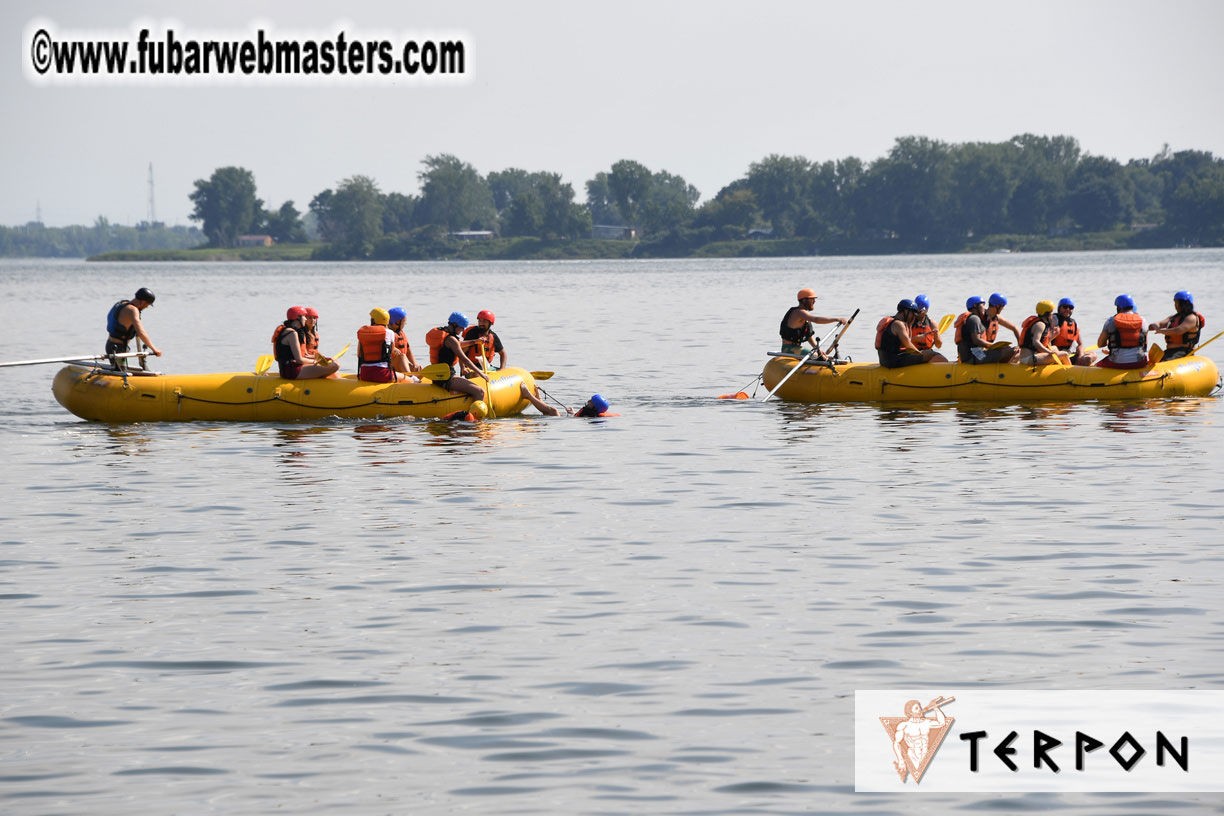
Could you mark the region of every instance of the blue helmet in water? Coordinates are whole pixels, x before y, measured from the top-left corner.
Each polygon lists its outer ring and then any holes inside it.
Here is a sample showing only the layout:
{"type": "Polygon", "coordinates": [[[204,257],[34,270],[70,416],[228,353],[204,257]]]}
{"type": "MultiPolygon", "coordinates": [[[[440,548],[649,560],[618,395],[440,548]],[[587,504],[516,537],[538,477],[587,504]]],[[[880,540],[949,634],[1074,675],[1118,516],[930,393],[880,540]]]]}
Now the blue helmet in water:
{"type": "Polygon", "coordinates": [[[1135,309],[1135,303],[1131,295],[1127,294],[1121,294],[1115,299],[1114,304],[1117,309],[1135,309]]]}
{"type": "Polygon", "coordinates": [[[983,298],[975,295],[967,299],[966,304],[966,309],[971,310],[982,303],[983,303],[983,298]]]}
{"type": "Polygon", "coordinates": [[[999,293],[992,293],[989,298],[988,302],[990,307],[1002,307],[1007,305],[1008,301],[1006,297],[999,293]]]}
{"type": "Polygon", "coordinates": [[[610,403],[600,394],[594,394],[589,400],[597,412],[601,414],[607,412],[610,407],[610,403]]]}
{"type": "Polygon", "coordinates": [[[406,311],[400,307],[396,307],[389,310],[389,322],[394,323],[402,321],[406,318],[406,311]]]}
{"type": "Polygon", "coordinates": [[[463,313],[457,312],[452,312],[448,318],[448,323],[456,325],[461,329],[466,329],[469,325],[469,320],[463,313]]]}
{"type": "Polygon", "coordinates": [[[918,309],[929,309],[930,303],[928,296],[924,294],[918,294],[913,300],[918,309]]]}
{"type": "Polygon", "coordinates": [[[1059,308],[1064,307],[1069,307],[1073,309],[1076,307],[1072,299],[1065,297],[1058,302],[1059,308]]]}
{"type": "Polygon", "coordinates": [[[1176,293],[1174,296],[1174,301],[1184,301],[1193,305],[1193,296],[1189,291],[1183,290],[1176,293]]]}

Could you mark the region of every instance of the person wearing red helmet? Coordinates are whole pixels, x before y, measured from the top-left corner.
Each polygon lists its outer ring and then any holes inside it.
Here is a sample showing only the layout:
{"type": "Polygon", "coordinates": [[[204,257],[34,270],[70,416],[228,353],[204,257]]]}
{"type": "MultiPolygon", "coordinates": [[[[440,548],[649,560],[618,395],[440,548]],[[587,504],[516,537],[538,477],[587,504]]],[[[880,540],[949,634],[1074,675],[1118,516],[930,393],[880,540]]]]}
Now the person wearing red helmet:
{"type": "Polygon", "coordinates": [[[491,363],[495,354],[499,355],[498,369],[504,369],[507,364],[507,353],[499,337],[491,328],[495,321],[495,316],[493,312],[487,309],[479,312],[477,316],[478,325],[465,330],[463,337],[463,344],[468,357],[479,367],[483,369],[486,363],[491,363]]]}
{"type": "Polygon", "coordinates": [[[312,362],[308,363],[303,355],[303,347],[306,342],[306,321],[308,317],[308,310],[301,306],[291,306],[286,313],[286,320],[276,328],[272,336],[273,354],[278,365],[280,376],[285,379],[310,379],[327,377],[339,370],[339,364],[333,360],[322,365],[312,362]]]}
{"type": "Polygon", "coordinates": [[[809,342],[814,350],[817,343],[811,324],[823,324],[836,323],[840,325],[846,324],[846,318],[817,316],[811,311],[814,307],[817,296],[811,288],[800,289],[797,295],[798,305],[789,308],[781,321],[779,332],[782,341],[781,352],[786,354],[807,355],[809,351],[803,347],[805,342],[809,342]]]}
{"type": "Polygon", "coordinates": [[[303,307],[306,313],[303,318],[305,342],[303,347],[304,357],[309,360],[318,356],[319,336],[317,327],[319,315],[318,311],[312,307],[303,307]]]}

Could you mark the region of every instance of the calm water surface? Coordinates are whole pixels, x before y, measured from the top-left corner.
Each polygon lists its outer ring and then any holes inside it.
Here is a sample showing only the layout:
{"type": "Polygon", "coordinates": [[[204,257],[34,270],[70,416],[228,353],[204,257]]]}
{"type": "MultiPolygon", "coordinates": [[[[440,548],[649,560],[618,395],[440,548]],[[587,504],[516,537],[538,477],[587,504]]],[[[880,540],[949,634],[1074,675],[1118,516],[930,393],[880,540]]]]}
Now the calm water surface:
{"type": "Polygon", "coordinates": [[[854,794],[851,747],[854,689],[904,687],[1179,689],[1224,687],[1224,615],[1220,606],[1224,412],[1219,399],[1008,406],[976,404],[810,405],[716,401],[756,376],[796,289],[813,285],[826,315],[864,309],[842,348],[867,360],[876,322],[900,297],[928,292],[935,316],[958,310],[967,295],[1005,291],[1017,323],[1040,298],[1075,297],[1081,324],[1094,336],[1118,292],[1131,291],[1148,320],[1169,314],[1173,290],[1192,289],[1211,325],[1224,300],[1224,251],[996,256],[548,263],[102,265],[38,261],[0,262],[5,359],[100,351],[107,307],[143,284],[159,295],[145,319],[168,373],[250,370],[288,304],[319,306],[325,352],[339,350],[374,305],[407,307],[414,345],[452,310],[494,309],[513,365],[556,371],[547,391],[572,405],[600,390],[622,417],[595,422],[527,416],[458,427],[416,420],[108,426],[77,421],[51,398],[52,366],[0,370],[4,462],[0,511],[0,813],[48,813],[930,813],[1051,809],[1073,814],[1222,812],[1218,796],[918,796],[854,794]]]}

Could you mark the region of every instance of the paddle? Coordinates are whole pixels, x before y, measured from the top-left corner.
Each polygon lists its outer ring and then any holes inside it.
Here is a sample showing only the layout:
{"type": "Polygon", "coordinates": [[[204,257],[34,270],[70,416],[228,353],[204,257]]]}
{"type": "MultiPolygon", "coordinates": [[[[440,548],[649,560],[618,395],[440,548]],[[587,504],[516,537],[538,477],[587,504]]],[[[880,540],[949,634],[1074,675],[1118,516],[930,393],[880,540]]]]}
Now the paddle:
{"type": "Polygon", "coordinates": [[[1149,349],[1148,360],[1149,365],[1154,365],[1160,362],[1163,358],[1165,351],[1154,342],[1149,349]]]}
{"type": "Polygon", "coordinates": [[[1224,334],[1224,331],[1221,331],[1204,343],[1198,346],[1194,351],[1195,355],[1203,348],[1213,342],[1224,334]]]}
{"type": "MultiPolygon", "coordinates": [[[[840,327],[840,331],[834,339],[830,347],[830,355],[831,361],[836,358],[839,342],[855,319],[861,310],[857,308],[849,320],[845,324],[840,327]]],[[[835,368],[831,370],[836,374],[835,368]]]]}
{"type": "Polygon", "coordinates": [[[0,367],[9,367],[42,364],[77,362],[100,360],[109,360],[112,356],[116,358],[129,358],[138,357],[143,358],[152,354],[151,352],[129,352],[112,355],[83,355],[71,357],[42,359],[8,362],[0,363],[0,367]]]}
{"type": "Polygon", "coordinates": [[[949,313],[940,318],[937,329],[937,333],[941,335],[954,324],[955,317],[953,314],[949,313]]]}
{"type": "Polygon", "coordinates": [[[549,371],[532,371],[530,373],[535,380],[547,380],[553,377],[555,372],[549,371]]]}
{"type": "Polygon", "coordinates": [[[488,377],[489,370],[488,367],[488,361],[484,353],[483,348],[481,348],[480,358],[483,371],[485,375],[484,379],[485,401],[487,409],[487,418],[492,419],[497,419],[491,395],[491,381],[488,377]]]}

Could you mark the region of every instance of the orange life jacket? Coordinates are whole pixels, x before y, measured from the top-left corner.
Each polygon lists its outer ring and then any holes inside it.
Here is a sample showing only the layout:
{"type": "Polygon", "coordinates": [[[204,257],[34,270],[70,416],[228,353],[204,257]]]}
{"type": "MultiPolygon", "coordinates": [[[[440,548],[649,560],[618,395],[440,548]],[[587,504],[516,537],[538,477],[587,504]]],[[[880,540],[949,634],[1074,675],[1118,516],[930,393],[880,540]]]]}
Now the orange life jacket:
{"type": "Polygon", "coordinates": [[[982,319],[985,326],[985,331],[982,338],[988,343],[992,343],[996,341],[998,333],[999,324],[997,315],[992,316],[988,313],[982,319]]]}
{"type": "Polygon", "coordinates": [[[1176,349],[1185,348],[1191,351],[1198,343],[1202,330],[1205,325],[1205,318],[1201,313],[1191,312],[1184,315],[1175,315],[1175,321],[1170,324],[1169,329],[1181,325],[1189,314],[1193,314],[1197,316],[1199,324],[1196,330],[1185,330],[1179,333],[1168,333],[1166,343],[1168,349],[1176,349]]]}
{"type": "Polygon", "coordinates": [[[357,351],[359,367],[363,365],[385,366],[390,362],[393,343],[393,335],[384,325],[370,325],[360,327],[357,332],[358,347],[357,351]]]}
{"type": "Polygon", "coordinates": [[[303,351],[304,355],[316,355],[319,347],[319,336],[317,332],[309,329],[304,331],[305,339],[303,346],[303,351]]]}
{"type": "MultiPolygon", "coordinates": [[[[465,340],[477,339],[479,342],[468,347],[466,352],[471,360],[480,367],[480,357],[482,353],[487,362],[492,362],[494,355],[494,343],[491,329],[479,337],[464,337],[465,340]]],[[[479,327],[475,328],[479,331],[479,327]]]]}
{"type": "Polygon", "coordinates": [[[1052,319],[1056,327],[1053,334],[1052,341],[1058,349],[1066,351],[1076,344],[1080,343],[1080,333],[1076,321],[1072,318],[1062,318],[1055,314],[1052,319]]]}
{"type": "Polygon", "coordinates": [[[877,329],[875,341],[875,349],[879,350],[881,346],[882,340],[886,331],[888,331],[892,324],[897,318],[894,316],[886,316],[880,320],[877,325],[877,329]]]}
{"type": "Polygon", "coordinates": [[[936,335],[938,334],[937,327],[930,319],[929,315],[920,318],[920,321],[910,328],[911,341],[918,349],[923,350],[934,348],[936,335]]]}
{"type": "Polygon", "coordinates": [[[395,337],[394,348],[406,357],[410,348],[406,335],[402,327],[398,330],[394,331],[395,337]]]}
{"type": "Polygon", "coordinates": [[[962,332],[964,323],[971,313],[967,311],[960,314],[956,319],[954,323],[955,331],[954,341],[956,344],[960,344],[962,340],[962,332]]]}
{"type": "Polygon", "coordinates": [[[429,330],[426,335],[426,341],[430,351],[430,360],[431,364],[435,364],[439,362],[439,353],[448,334],[447,328],[443,326],[434,328],[429,330]]]}
{"type": "Polygon", "coordinates": [[[1111,349],[1132,348],[1146,348],[1146,331],[1141,316],[1133,312],[1118,313],[1113,317],[1114,325],[1114,330],[1109,334],[1108,343],[1111,349]]]}
{"type": "MultiPolygon", "coordinates": [[[[1036,315],[1031,315],[1023,321],[1021,328],[1021,347],[1036,352],[1038,351],[1037,347],[1031,341],[1029,335],[1030,328],[1036,323],[1044,319],[1036,315]]],[[[1048,347],[1050,343],[1051,335],[1051,320],[1047,318],[1043,321],[1045,324],[1045,329],[1041,337],[1041,343],[1048,347]]]]}

